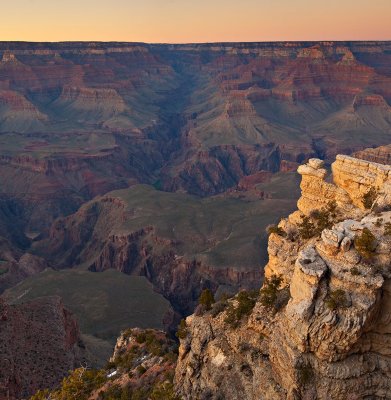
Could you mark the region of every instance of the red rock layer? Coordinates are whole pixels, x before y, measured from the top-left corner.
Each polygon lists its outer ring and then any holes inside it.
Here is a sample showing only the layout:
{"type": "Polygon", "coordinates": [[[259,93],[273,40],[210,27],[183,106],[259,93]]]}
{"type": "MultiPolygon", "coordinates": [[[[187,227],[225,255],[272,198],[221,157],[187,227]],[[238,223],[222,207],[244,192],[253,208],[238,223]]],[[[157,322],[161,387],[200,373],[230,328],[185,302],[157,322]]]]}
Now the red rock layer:
{"type": "Polygon", "coordinates": [[[0,399],[16,399],[27,398],[39,389],[52,388],[59,384],[64,376],[80,362],[83,351],[77,324],[71,314],[66,310],[59,297],[47,297],[17,305],[0,304],[0,347],[1,351],[0,366],[0,399]]]}

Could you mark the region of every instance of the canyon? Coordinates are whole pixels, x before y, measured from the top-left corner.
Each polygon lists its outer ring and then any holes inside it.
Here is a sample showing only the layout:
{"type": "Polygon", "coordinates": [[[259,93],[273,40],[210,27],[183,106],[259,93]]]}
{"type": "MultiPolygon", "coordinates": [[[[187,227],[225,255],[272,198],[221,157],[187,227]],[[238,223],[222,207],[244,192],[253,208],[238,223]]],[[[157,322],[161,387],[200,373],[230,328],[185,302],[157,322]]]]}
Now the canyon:
{"type": "MultiPolygon", "coordinates": [[[[216,317],[197,314],[187,318],[189,336],[181,342],[176,380],[192,398],[216,396],[218,386],[231,398],[216,365],[235,383],[238,396],[313,397],[299,380],[295,365],[331,384],[313,389],[322,398],[352,389],[358,381],[349,375],[345,389],[335,389],[333,379],[355,362],[352,354],[389,365],[377,342],[388,328],[370,325],[377,317],[379,292],[386,297],[386,271],[388,238],[376,226],[375,210],[363,209],[363,197],[373,186],[380,208],[389,204],[387,169],[391,159],[391,41],[373,42],[307,42],[172,44],[71,42],[63,43],[0,42],[0,293],[10,310],[8,324],[31,305],[45,309],[55,301],[53,316],[63,313],[69,321],[53,330],[66,336],[76,318],[72,344],[67,343],[66,369],[76,368],[80,360],[100,369],[121,330],[130,327],[163,329],[173,336],[181,319],[194,312],[201,292],[208,288],[218,300],[244,291],[251,294],[274,275],[283,275],[283,298],[291,290],[289,303],[273,315],[257,302],[252,314],[235,330],[226,327],[224,311],[216,317]],[[380,272],[366,271],[352,278],[344,269],[360,268],[354,250],[343,251],[354,240],[350,220],[375,230],[380,272]],[[305,215],[311,218],[335,200],[340,225],[308,240],[294,239],[305,215]],[[360,326],[337,356],[311,337],[312,329],[320,329],[319,315],[333,320],[329,323],[333,340],[343,337],[337,319],[360,326]],[[352,307],[329,313],[321,301],[342,286],[352,307]],[[241,350],[240,337],[247,339],[257,356],[241,350]],[[310,346],[297,330],[309,328],[308,339],[318,343],[310,346]],[[259,379],[270,386],[254,389],[250,379],[259,379]],[[344,244],[332,242],[344,231],[344,244]],[[292,317],[301,322],[296,328],[291,323],[292,317]],[[79,342],[83,356],[75,355],[79,342]],[[313,297],[301,299],[300,291],[313,297]],[[255,337],[262,337],[262,344],[253,342],[255,337]],[[273,373],[282,378],[275,385],[273,373]],[[239,374],[235,367],[245,365],[239,374]],[[361,326],[366,317],[369,325],[361,326]]],[[[57,387],[65,371],[61,370],[50,379],[36,378],[37,370],[32,371],[33,390],[57,387]]],[[[7,387],[17,399],[29,390],[19,377],[18,383],[7,387]]],[[[54,360],[63,350],[63,341],[55,339],[54,360]]],[[[376,367],[372,378],[388,391],[376,367]]],[[[373,393],[370,385],[358,396],[373,393]]],[[[387,210],[378,217],[388,222],[387,210]]]]}
{"type": "Polygon", "coordinates": [[[201,196],[217,194],[237,185],[241,178],[264,170],[272,172],[284,170],[288,165],[291,171],[306,158],[317,156],[330,161],[338,153],[348,154],[369,147],[389,144],[391,84],[390,59],[391,42],[319,42],[158,45],[138,43],[13,43],[1,42],[0,47],[0,197],[15,209],[22,208],[24,213],[18,214],[23,226],[18,234],[21,241],[25,232],[32,233],[48,228],[55,218],[75,212],[81,204],[97,195],[137,183],[156,184],[159,188],[170,191],[182,190],[201,196]]]}
{"type": "Polygon", "coordinates": [[[388,399],[390,391],[390,320],[391,214],[391,166],[338,154],[332,166],[332,177],[325,168],[323,160],[311,158],[297,169],[301,177],[301,193],[296,210],[270,230],[268,247],[269,261],[265,269],[265,281],[259,290],[241,290],[237,295],[211,295],[208,301],[201,300],[194,313],[181,321],[178,328],[179,348],[163,331],[136,328],[123,330],[118,338],[112,356],[102,370],[75,369],[55,390],[38,391],[33,400],[45,398],[61,399],[69,395],[69,389],[78,390],[86,400],[116,398],[143,398],[175,400],[186,399],[358,399],[388,399]],[[372,195],[374,186],[377,194],[372,195]]]}

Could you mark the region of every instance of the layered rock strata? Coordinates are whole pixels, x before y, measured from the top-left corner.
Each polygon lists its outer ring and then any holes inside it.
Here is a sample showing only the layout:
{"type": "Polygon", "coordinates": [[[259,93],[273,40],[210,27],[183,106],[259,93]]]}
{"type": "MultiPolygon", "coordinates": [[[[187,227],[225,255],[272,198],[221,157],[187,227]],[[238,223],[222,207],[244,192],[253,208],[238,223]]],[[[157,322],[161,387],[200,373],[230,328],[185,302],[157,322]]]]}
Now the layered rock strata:
{"type": "Polygon", "coordinates": [[[240,303],[239,297],[228,301],[228,308],[221,312],[210,312],[203,315],[192,315],[186,319],[187,335],[181,342],[176,373],[177,391],[186,399],[381,399],[391,398],[391,346],[389,338],[391,331],[390,307],[391,267],[391,223],[390,198],[391,166],[377,164],[339,155],[332,166],[334,184],[331,183],[321,161],[313,158],[298,170],[302,177],[302,196],[298,203],[299,210],[280,222],[279,230],[269,236],[269,261],[264,274],[268,278],[250,315],[241,319],[236,325],[228,324],[229,309],[240,303]],[[269,282],[276,275],[281,277],[282,283],[276,293],[277,298],[284,293],[289,293],[282,304],[271,306],[263,298],[269,282]],[[370,209],[363,206],[365,195],[373,186],[377,190],[370,209]],[[369,237],[363,246],[362,237],[369,237]]]}
{"type": "Polygon", "coordinates": [[[58,385],[70,370],[78,366],[83,362],[84,354],[84,345],[80,338],[77,322],[63,304],[59,297],[44,297],[25,303],[17,305],[5,304],[0,298],[0,347],[1,351],[0,366],[0,399],[26,399],[39,389],[52,388],[58,385]]]}

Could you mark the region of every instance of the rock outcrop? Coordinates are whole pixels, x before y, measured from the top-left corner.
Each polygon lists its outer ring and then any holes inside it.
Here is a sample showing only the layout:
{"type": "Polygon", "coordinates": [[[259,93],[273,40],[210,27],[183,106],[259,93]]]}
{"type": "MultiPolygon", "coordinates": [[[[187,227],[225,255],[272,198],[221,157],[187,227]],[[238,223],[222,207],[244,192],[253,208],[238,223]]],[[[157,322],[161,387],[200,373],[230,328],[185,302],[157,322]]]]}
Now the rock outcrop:
{"type": "Polygon", "coordinates": [[[65,309],[59,297],[46,297],[16,305],[5,304],[0,298],[0,347],[1,351],[0,366],[0,399],[26,399],[39,389],[52,388],[58,385],[71,369],[75,368],[83,362],[84,354],[84,345],[80,338],[78,326],[75,320],[69,311],[65,309]]]}
{"type": "Polygon", "coordinates": [[[64,400],[81,398],[91,400],[120,399],[151,399],[180,400],[174,393],[173,382],[174,371],[177,354],[177,343],[168,337],[164,332],[151,329],[144,330],[137,328],[124,330],[117,340],[113,355],[104,368],[99,370],[93,370],[82,367],[73,370],[55,390],[38,391],[34,398],[41,399],[64,400]]]}
{"type": "MultiPolygon", "coordinates": [[[[141,185],[125,190],[111,193],[87,203],[71,216],[57,220],[52,226],[48,237],[35,241],[31,250],[50,261],[51,265],[56,268],[68,268],[83,264],[93,271],[98,273],[109,269],[115,269],[126,274],[145,276],[153,285],[155,289],[170,301],[175,310],[181,314],[191,313],[203,288],[231,292],[243,287],[252,288],[262,274],[260,265],[249,265],[238,263],[232,257],[223,263],[218,263],[220,256],[209,257],[209,253],[220,254],[213,250],[226,241],[229,236],[236,235],[234,229],[242,223],[240,216],[230,223],[231,228],[218,221],[228,221],[232,217],[226,215],[224,209],[226,204],[231,207],[235,204],[235,209],[245,218],[256,218],[256,211],[249,209],[248,214],[244,212],[249,203],[235,202],[223,199],[208,200],[208,205],[202,200],[183,194],[164,193],[151,187],[141,185]],[[192,222],[196,217],[198,222],[197,227],[192,222]]],[[[253,252],[258,257],[258,249],[255,244],[253,248],[247,248],[249,258],[253,252]]],[[[254,236],[244,227],[248,236],[255,238],[256,230],[254,236]]]]}
{"type": "Polygon", "coordinates": [[[369,148],[355,153],[352,155],[356,158],[387,165],[391,165],[391,144],[389,145],[382,146],[375,148],[369,148]]]}
{"type": "Polygon", "coordinates": [[[44,270],[49,267],[48,263],[42,258],[32,254],[28,253],[24,253],[20,258],[14,258],[11,253],[9,260],[2,260],[0,264],[0,295],[6,289],[14,286],[28,277],[40,272],[44,270]]]}
{"type": "Polygon", "coordinates": [[[181,341],[176,372],[176,388],[184,399],[370,399],[391,398],[390,292],[391,278],[391,201],[390,197],[391,167],[339,155],[332,166],[334,183],[331,183],[321,161],[314,158],[297,170],[302,176],[302,196],[298,202],[299,210],[282,220],[269,238],[269,261],[265,271],[266,279],[249,317],[238,313],[245,306],[242,295],[215,305],[211,312],[186,318],[187,333],[181,341]],[[364,196],[373,186],[377,189],[368,208],[363,206],[364,196]],[[237,315],[237,322],[232,324],[232,315],[237,315]]]}
{"type": "Polygon", "coordinates": [[[176,357],[177,357],[177,343],[168,337],[165,332],[150,329],[146,330],[136,328],[123,331],[118,339],[115,346],[113,355],[110,360],[108,366],[111,370],[114,378],[95,392],[99,393],[104,392],[116,385],[120,386],[123,391],[125,388],[136,396],[136,393],[143,394],[147,399],[147,395],[157,386],[168,386],[172,392],[172,382],[174,374],[176,357]]]}

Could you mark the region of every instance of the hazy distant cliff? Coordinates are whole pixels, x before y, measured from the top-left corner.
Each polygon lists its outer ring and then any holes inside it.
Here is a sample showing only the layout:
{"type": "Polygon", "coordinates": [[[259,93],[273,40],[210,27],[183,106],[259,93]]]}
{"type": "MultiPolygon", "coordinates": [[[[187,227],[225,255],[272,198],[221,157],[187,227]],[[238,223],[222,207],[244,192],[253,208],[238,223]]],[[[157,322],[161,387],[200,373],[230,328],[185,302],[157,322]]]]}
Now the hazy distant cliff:
{"type": "Polygon", "coordinates": [[[236,186],[242,178],[262,170],[274,172],[293,168],[312,155],[330,160],[339,152],[347,154],[369,146],[388,144],[391,132],[391,61],[390,56],[391,42],[298,42],[159,45],[136,43],[36,43],[0,42],[0,195],[14,208],[22,207],[25,214],[20,216],[24,230],[33,231],[46,229],[56,217],[72,213],[85,201],[96,195],[137,183],[155,184],[160,188],[170,191],[184,190],[190,193],[205,196],[216,194],[236,186]]]}

